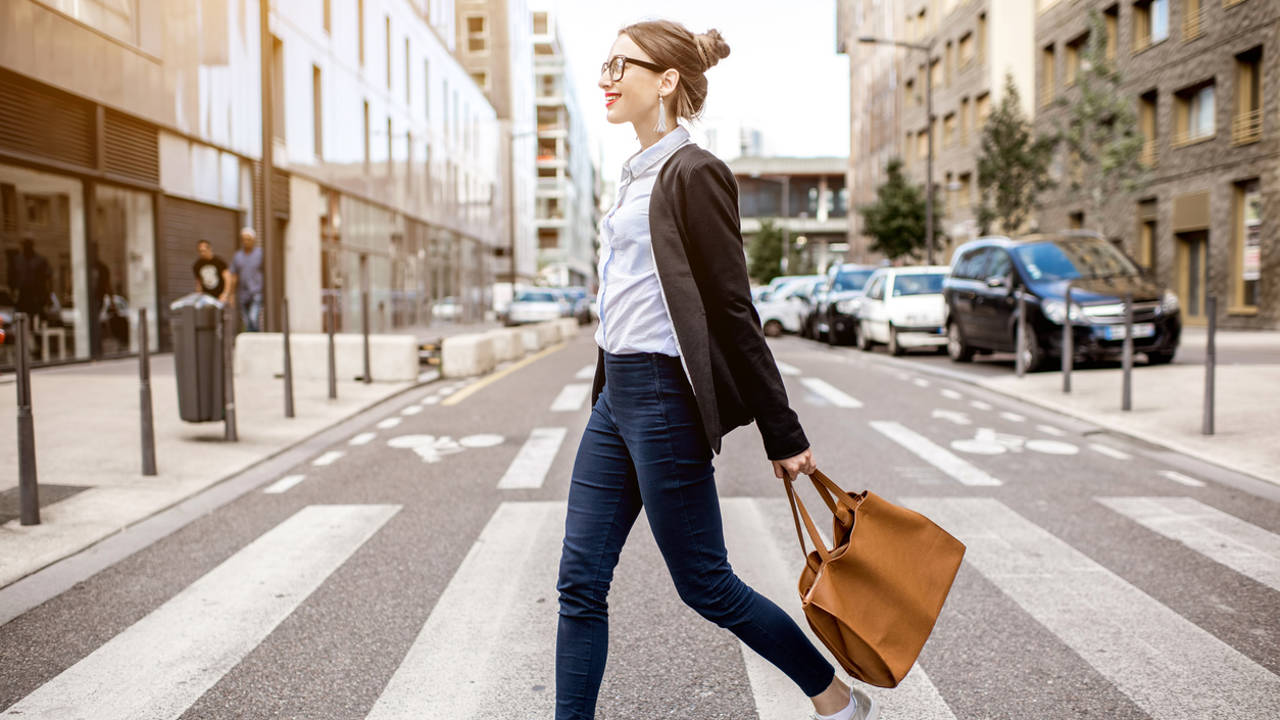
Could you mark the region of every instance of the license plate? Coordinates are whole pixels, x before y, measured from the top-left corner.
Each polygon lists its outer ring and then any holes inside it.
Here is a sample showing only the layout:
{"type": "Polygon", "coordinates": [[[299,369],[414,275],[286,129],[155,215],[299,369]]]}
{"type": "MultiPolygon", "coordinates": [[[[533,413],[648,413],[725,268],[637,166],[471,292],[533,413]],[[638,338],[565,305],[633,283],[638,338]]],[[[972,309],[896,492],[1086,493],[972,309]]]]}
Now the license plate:
{"type": "MultiPolygon", "coordinates": [[[[1153,323],[1141,323],[1133,325],[1133,338],[1146,338],[1155,336],[1155,327],[1153,323]]],[[[1105,326],[1104,333],[1104,337],[1108,340],[1124,339],[1125,335],[1125,325],[1105,326]]]]}

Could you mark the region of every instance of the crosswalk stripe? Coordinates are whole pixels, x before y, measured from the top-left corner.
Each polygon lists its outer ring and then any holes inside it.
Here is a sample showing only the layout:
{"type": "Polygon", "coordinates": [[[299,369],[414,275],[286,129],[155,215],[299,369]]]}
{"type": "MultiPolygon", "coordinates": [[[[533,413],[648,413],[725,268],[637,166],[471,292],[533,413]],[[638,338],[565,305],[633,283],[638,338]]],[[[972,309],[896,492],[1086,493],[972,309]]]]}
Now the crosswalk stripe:
{"type": "Polygon", "coordinates": [[[575,374],[575,379],[589,380],[594,378],[596,368],[594,364],[592,364],[584,367],[575,374]]]}
{"type": "Polygon", "coordinates": [[[970,403],[971,407],[981,410],[986,411],[992,410],[993,406],[983,401],[977,400],[971,400],[970,403]]]}
{"type": "Polygon", "coordinates": [[[808,389],[836,407],[847,408],[859,408],[863,406],[861,402],[822,379],[814,377],[803,377],[800,382],[808,389]]]}
{"type": "Polygon", "coordinates": [[[281,478],[261,491],[267,494],[280,494],[285,492],[293,487],[305,479],[305,475],[298,474],[294,475],[288,475],[281,478]]]}
{"type": "Polygon", "coordinates": [[[1172,470],[1161,470],[1158,474],[1163,477],[1170,480],[1189,487],[1204,487],[1205,483],[1197,479],[1172,470]]]}
{"type": "Polygon", "coordinates": [[[1127,460],[1131,459],[1131,455],[1115,448],[1099,443],[1092,443],[1088,446],[1096,452],[1118,460],[1127,460]]]}
{"type": "Polygon", "coordinates": [[[591,392],[591,385],[583,383],[572,383],[564,386],[551,405],[551,411],[557,412],[576,411],[581,409],[591,392]]]}
{"type": "Polygon", "coordinates": [[[328,577],[401,508],[397,505],[309,505],[273,528],[140,620],[6,710],[0,717],[70,720],[136,720],[140,718],[177,718],[254,648],[328,577]]]}
{"type": "Polygon", "coordinates": [[[1026,420],[1025,416],[1016,413],[1004,411],[1000,413],[1001,417],[1012,422],[1023,422],[1026,420]]]}
{"type": "Polygon", "coordinates": [[[943,389],[939,392],[945,397],[949,399],[955,400],[959,400],[963,398],[962,394],[954,390],[950,389],[943,389]]]}
{"type": "Polygon", "coordinates": [[[335,450],[331,450],[322,454],[313,460],[312,464],[315,466],[327,466],[332,464],[345,455],[345,451],[335,450]]]}
{"type": "Polygon", "coordinates": [[[871,426],[906,449],[963,484],[974,486],[996,486],[1004,484],[1000,481],[921,435],[896,422],[888,421],[871,421],[871,426]]]}
{"type": "Polygon", "coordinates": [[[1199,553],[1274,590],[1280,591],[1280,536],[1190,498],[1182,497],[1101,497],[1095,499],[1101,504],[1168,538],[1178,541],[1199,553]]]}
{"type": "Polygon", "coordinates": [[[379,421],[375,426],[380,429],[390,429],[398,426],[403,419],[399,417],[389,417],[379,421]]]}
{"type": "Polygon", "coordinates": [[[499,482],[498,489],[524,489],[541,487],[567,432],[566,428],[560,427],[534,428],[499,482]]]}
{"type": "MultiPolygon", "coordinates": [[[[820,650],[825,650],[812,633],[803,615],[796,591],[796,573],[802,562],[802,556],[795,537],[786,501],[745,498],[725,498],[721,502],[725,539],[731,563],[743,581],[787,611],[820,650]]],[[[803,692],[784,674],[745,645],[740,645],[759,720],[794,720],[809,703],[803,692]]],[[[922,668],[916,666],[896,689],[888,690],[862,686],[881,703],[880,720],[956,720],[954,716],[922,668]]]]}
{"type": "Polygon", "coordinates": [[[1280,693],[1280,678],[995,499],[983,498],[903,498],[901,503],[923,513],[967,544],[966,561],[1156,720],[1183,720],[1206,718],[1242,720],[1273,716],[1280,693]]]}
{"type": "Polygon", "coordinates": [[[354,446],[359,446],[367,444],[371,441],[376,438],[376,433],[372,432],[363,432],[365,433],[360,433],[352,437],[348,442],[349,445],[354,446]]]}
{"type": "Polygon", "coordinates": [[[557,565],[565,511],[565,502],[501,503],[441,595],[407,653],[365,720],[396,720],[414,718],[550,717],[553,713],[554,663],[557,603],[555,592],[557,565]]]}
{"type": "Polygon", "coordinates": [[[784,375],[793,376],[798,376],[802,374],[800,369],[787,363],[775,360],[775,363],[780,373],[784,375]]]}

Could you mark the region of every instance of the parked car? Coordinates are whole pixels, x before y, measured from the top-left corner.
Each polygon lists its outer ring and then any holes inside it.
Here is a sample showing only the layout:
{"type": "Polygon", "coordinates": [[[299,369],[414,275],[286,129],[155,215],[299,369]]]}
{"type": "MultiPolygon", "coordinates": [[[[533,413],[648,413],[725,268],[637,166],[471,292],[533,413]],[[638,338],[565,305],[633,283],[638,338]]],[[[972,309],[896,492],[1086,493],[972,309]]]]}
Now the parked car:
{"type": "Polygon", "coordinates": [[[784,332],[797,333],[809,308],[810,299],[809,295],[814,286],[824,281],[823,276],[807,276],[785,283],[771,293],[764,287],[754,304],[764,332],[767,336],[776,337],[784,332]]]}
{"type": "Polygon", "coordinates": [[[558,319],[562,317],[566,303],[560,294],[549,288],[538,288],[518,292],[509,306],[505,323],[507,326],[558,319]]]}
{"type": "Polygon", "coordinates": [[[590,323],[592,319],[590,306],[593,299],[588,293],[585,287],[579,286],[571,286],[560,289],[572,305],[570,315],[575,318],[581,326],[590,323]]]}
{"type": "Polygon", "coordinates": [[[836,345],[853,340],[856,329],[855,307],[863,294],[867,281],[876,270],[876,266],[846,263],[832,266],[828,272],[828,285],[825,293],[815,308],[815,318],[812,323],[812,337],[836,345]]]}
{"type": "Polygon", "coordinates": [[[871,351],[877,343],[887,345],[891,355],[903,355],[908,349],[926,347],[946,351],[946,337],[944,329],[945,303],[942,293],[943,284],[949,268],[944,266],[881,267],[868,280],[864,296],[859,298],[856,310],[858,346],[865,351],[871,351]]]}
{"type": "Polygon", "coordinates": [[[457,320],[461,318],[462,311],[462,307],[457,298],[453,296],[447,296],[438,300],[432,305],[431,314],[434,319],[443,320],[457,320]]]}
{"type": "Polygon", "coordinates": [[[1074,360],[1112,359],[1121,355],[1124,337],[1124,297],[1133,294],[1133,341],[1135,352],[1144,352],[1150,364],[1169,363],[1177,352],[1181,328],[1179,302],[1175,294],[1144,273],[1137,264],[1107,240],[1087,232],[1032,235],[1015,239],[1004,237],[981,238],[958,247],[944,285],[948,353],[955,362],[967,362],[977,353],[1015,350],[1018,292],[1024,293],[1027,319],[1024,365],[1029,371],[1043,366],[1050,357],[1061,357],[1064,321],[1071,323],[1074,360]],[[1068,283],[1072,289],[1072,308],[1064,306],[1068,283]]]}

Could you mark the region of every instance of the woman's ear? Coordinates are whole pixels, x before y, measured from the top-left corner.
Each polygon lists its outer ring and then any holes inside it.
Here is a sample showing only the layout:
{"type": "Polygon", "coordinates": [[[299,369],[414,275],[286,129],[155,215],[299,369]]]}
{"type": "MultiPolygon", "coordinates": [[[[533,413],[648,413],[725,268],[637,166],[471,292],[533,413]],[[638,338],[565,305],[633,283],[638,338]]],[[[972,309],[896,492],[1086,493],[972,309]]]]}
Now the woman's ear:
{"type": "Polygon", "coordinates": [[[679,80],[679,71],[673,68],[669,68],[663,72],[660,82],[659,89],[663,91],[669,91],[673,92],[677,85],[679,80]]]}

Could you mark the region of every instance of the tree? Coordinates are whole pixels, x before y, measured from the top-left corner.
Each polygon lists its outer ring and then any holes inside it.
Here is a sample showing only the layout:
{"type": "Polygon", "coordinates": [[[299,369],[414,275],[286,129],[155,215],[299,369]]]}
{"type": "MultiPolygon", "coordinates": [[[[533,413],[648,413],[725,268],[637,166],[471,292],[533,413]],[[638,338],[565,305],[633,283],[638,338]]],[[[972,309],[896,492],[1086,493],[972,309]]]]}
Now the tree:
{"type": "Polygon", "coordinates": [[[1019,94],[1011,73],[1006,73],[1003,99],[987,120],[982,133],[980,154],[977,165],[980,199],[977,218],[981,234],[991,233],[993,223],[998,221],[1001,232],[1017,233],[1035,208],[1039,194],[1053,185],[1048,170],[1057,140],[1053,137],[1035,137],[1031,123],[1022,112],[1019,94]]]}
{"type": "MultiPolygon", "coordinates": [[[[876,201],[859,207],[858,212],[862,215],[864,232],[874,239],[869,249],[893,260],[905,257],[917,258],[925,243],[925,194],[922,188],[910,182],[903,173],[901,159],[893,156],[886,165],[887,180],[876,189],[876,201]]],[[[936,242],[942,238],[941,215],[935,184],[934,203],[934,237],[936,242]]]]}
{"type": "Polygon", "coordinates": [[[1077,91],[1073,101],[1060,97],[1056,103],[1067,108],[1064,125],[1059,131],[1065,152],[1070,189],[1084,196],[1089,208],[1088,221],[1102,234],[1109,237],[1104,209],[1110,199],[1132,192],[1147,181],[1147,172],[1140,160],[1144,139],[1139,130],[1131,96],[1122,90],[1122,78],[1107,56],[1105,23],[1097,9],[1089,12],[1089,36],[1076,78],[1077,91]]]}
{"type": "Polygon", "coordinates": [[[750,241],[748,248],[748,274],[757,284],[767,284],[775,277],[781,274],[782,242],[782,231],[771,219],[762,219],[759,230],[750,241]]]}

